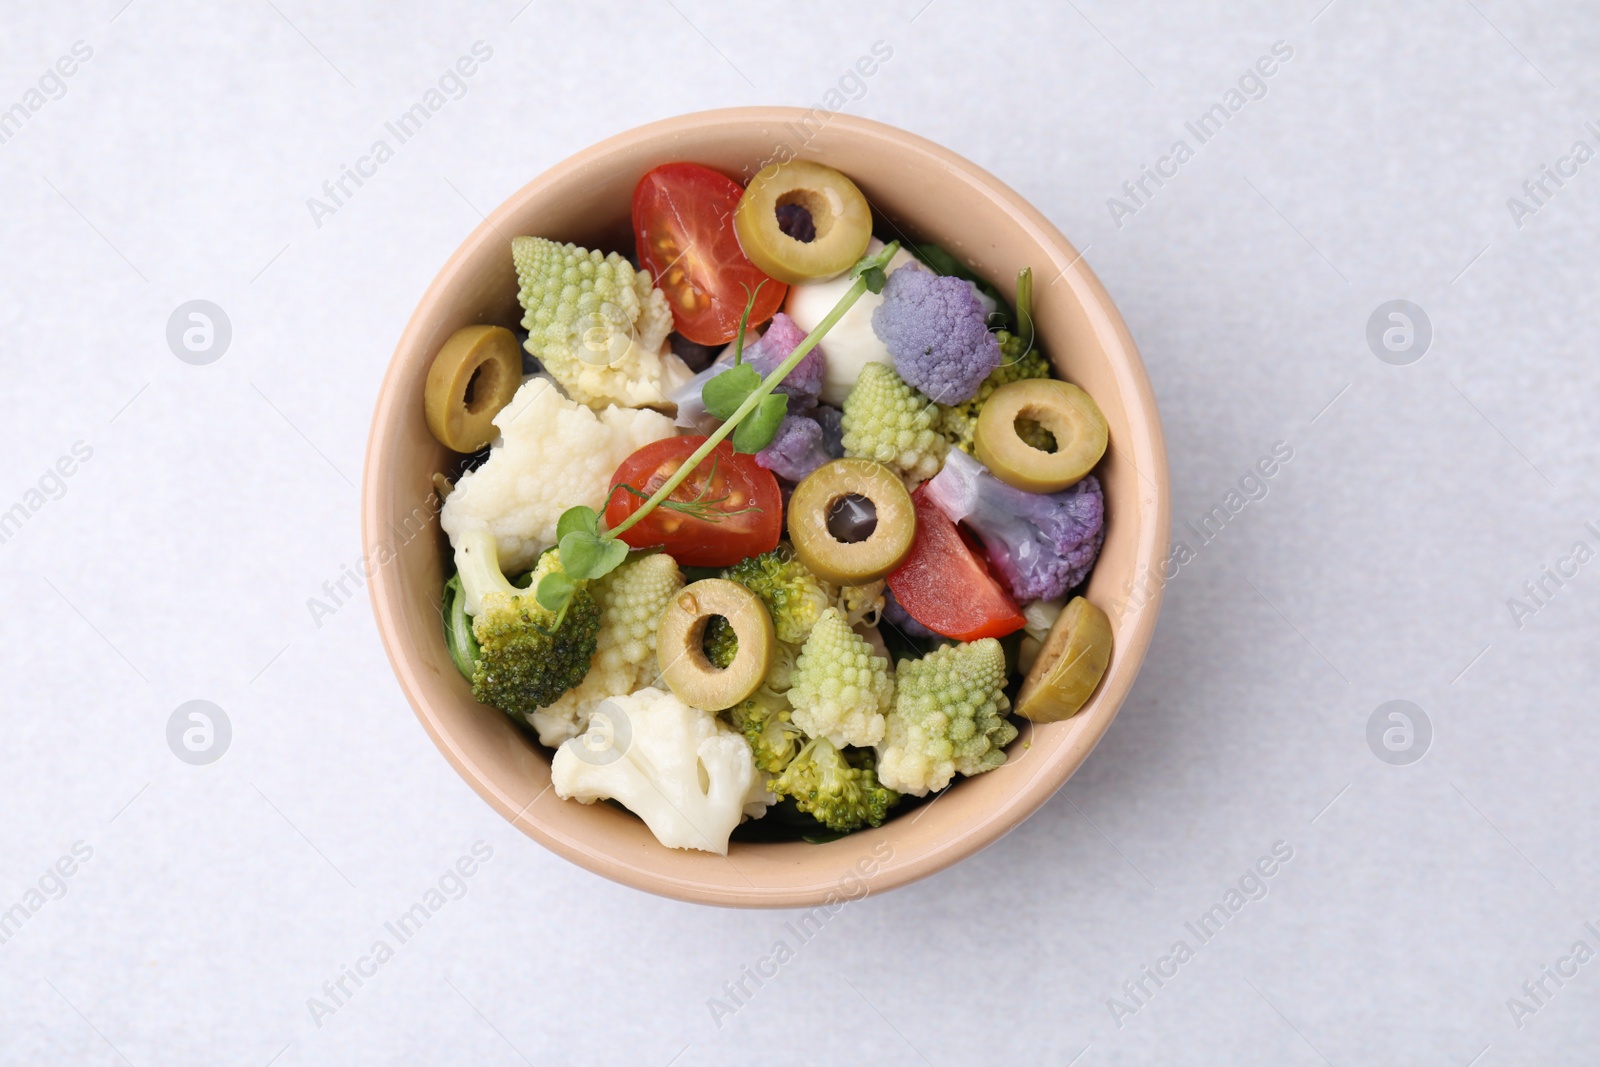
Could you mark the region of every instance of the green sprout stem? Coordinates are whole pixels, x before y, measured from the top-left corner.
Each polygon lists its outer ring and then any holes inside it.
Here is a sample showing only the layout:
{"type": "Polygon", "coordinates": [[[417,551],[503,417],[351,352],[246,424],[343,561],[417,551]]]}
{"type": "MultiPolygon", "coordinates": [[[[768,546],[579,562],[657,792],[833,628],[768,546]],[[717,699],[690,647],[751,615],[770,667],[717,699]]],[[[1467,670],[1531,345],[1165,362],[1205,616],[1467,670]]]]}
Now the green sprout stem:
{"type": "Polygon", "coordinates": [[[741,364],[745,336],[748,325],[748,321],[760,292],[769,279],[764,278],[757,285],[753,291],[747,286],[741,285],[747,291],[747,302],[741,316],[737,333],[734,339],[732,364],[737,367],[741,364]]]}
{"type": "Polygon", "coordinates": [[[764,397],[772,392],[860,298],[868,290],[866,271],[881,268],[899,250],[899,242],[892,242],[876,255],[857,264],[855,281],[836,305],[781,364],[772,371],[735,411],[661,486],[644,504],[605,536],[612,538],[618,537],[659,507],[693,472],[704,459],[724,440],[733,433],[738,424],[758,406],[764,397]]]}
{"type": "Polygon", "coordinates": [[[1031,350],[1034,344],[1035,336],[1032,308],[1032,274],[1031,267],[1025,267],[1018,273],[1016,291],[1016,306],[1018,322],[1018,333],[1023,338],[1025,351],[1031,350]]]}

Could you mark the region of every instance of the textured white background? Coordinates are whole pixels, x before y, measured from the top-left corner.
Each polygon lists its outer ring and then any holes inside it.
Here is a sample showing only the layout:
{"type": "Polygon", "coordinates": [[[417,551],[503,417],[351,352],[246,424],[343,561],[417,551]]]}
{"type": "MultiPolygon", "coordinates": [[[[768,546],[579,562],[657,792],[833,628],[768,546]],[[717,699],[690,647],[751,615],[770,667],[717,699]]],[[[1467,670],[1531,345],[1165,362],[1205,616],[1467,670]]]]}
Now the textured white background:
{"type": "Polygon", "coordinates": [[[4,355],[0,511],[18,501],[77,440],[94,456],[0,551],[6,740],[0,760],[0,909],[20,899],[76,840],[94,856],[0,951],[0,1061],[19,1064],[746,1063],[1590,1064],[1600,1055],[1600,962],[1591,962],[1519,1029],[1505,1003],[1600,920],[1595,643],[1600,563],[1592,563],[1519,630],[1505,603],[1597,521],[1595,289],[1600,162],[1591,163],[1519,230],[1504,201],[1600,118],[1600,24],[1591,5],[1500,0],[1186,2],[1147,11],[1109,2],[762,5],[663,0],[584,13],[558,3],[316,5],[104,0],[77,6],[10,3],[0,22],[0,107],[9,106],[79,39],[95,56],[0,152],[0,349],[4,355]],[[357,490],[371,404],[391,349],[422,288],[484,211],[549,165],[603,137],[660,116],[739,103],[813,104],[879,39],[895,53],[847,110],[907,127],[962,152],[1019,189],[1084,247],[1140,342],[1166,419],[1178,536],[1280,440],[1295,458],[1173,582],[1145,671],[1109,735],[1082,772],[1022,828],[953,871],[849,907],[720,1029],[706,1002],[783,934],[787,914],[721,911],[659,900],[600,880],[533,846],[475,798],[430,745],[392,680],[363,594],[315,626],[306,602],[359,557],[357,490]],[[1153,202],[1117,228],[1105,203],[1280,39],[1295,56],[1153,202]],[[495,50],[469,87],[319,229],[305,203],[479,39],[495,50]],[[478,839],[495,856],[448,907],[319,1029],[306,1004],[478,839]],[[1119,1029],[1106,1005],[1280,839],[1295,856],[1254,902],[1119,1029]],[[1425,307],[1436,330],[1431,351],[1410,367],[1380,363],[1363,338],[1373,308],[1402,296],[1425,307]],[[231,349],[209,367],[180,363],[164,342],[172,309],[195,297],[221,304],[234,326],[231,349]],[[168,714],[194,697],[222,705],[235,734],[221,762],[191,768],[167,750],[168,714]],[[1400,697],[1424,707],[1436,734],[1421,763],[1386,766],[1364,740],[1372,709],[1400,697]]]}

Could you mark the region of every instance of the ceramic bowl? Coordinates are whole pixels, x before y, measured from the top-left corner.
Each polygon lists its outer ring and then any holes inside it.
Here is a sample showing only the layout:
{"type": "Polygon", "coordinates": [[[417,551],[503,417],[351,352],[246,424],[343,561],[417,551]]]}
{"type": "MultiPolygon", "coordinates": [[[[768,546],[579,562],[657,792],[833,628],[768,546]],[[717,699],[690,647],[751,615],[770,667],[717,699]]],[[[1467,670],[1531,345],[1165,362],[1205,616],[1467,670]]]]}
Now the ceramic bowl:
{"type": "Polygon", "coordinates": [[[380,634],[402,690],[444,757],[482,798],[531,839],[597,874],[640,889],[688,901],[730,906],[789,907],[834,903],[906,884],[949,866],[998,839],[1042,805],[1088,757],[1130,690],[1153,635],[1169,535],[1167,466],[1157,408],[1135,344],[1110,297],[1075,249],[1042,213],[986,171],[943,147],[888,125],[840,114],[765,107],[704,112],[661,121],[612,137],[551,168],[512,195],[469,235],[428,287],[404,331],[380,389],[366,457],[362,504],[371,597],[380,634]],[[734,843],[727,856],[662,848],[639,820],[611,806],[563,801],[550,789],[550,754],[496,710],[477,703],[446,653],[439,604],[448,543],[439,527],[432,478],[458,460],[435,441],[423,421],[423,384],[432,357],[453,331],[474,322],[515,326],[521,318],[508,238],[527,233],[608,250],[631,251],[630,204],[636,181],[654,166],[679,159],[704,164],[743,180],[767,163],[792,157],[817,159],[852,177],[875,208],[905,239],[934,241],[1008,292],[1019,268],[1033,267],[1037,336],[1061,374],[1093,395],[1109,423],[1111,445],[1099,468],[1109,514],[1104,547],[1085,594],[1112,617],[1116,648],[1097,694],[1073,719],[1046,725],[1024,724],[1006,766],[956,783],[940,797],[880,827],[828,843],[734,843]]]}

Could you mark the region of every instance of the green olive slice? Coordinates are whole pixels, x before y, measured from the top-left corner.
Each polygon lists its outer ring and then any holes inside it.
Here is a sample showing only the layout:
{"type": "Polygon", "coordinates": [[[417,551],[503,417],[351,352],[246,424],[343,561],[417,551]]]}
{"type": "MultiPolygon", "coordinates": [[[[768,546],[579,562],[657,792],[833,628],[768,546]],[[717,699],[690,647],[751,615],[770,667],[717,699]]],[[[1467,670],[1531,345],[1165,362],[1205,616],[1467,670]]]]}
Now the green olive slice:
{"type": "Polygon", "coordinates": [[[995,390],[982,407],[975,427],[974,446],[977,457],[1002,481],[1018,489],[1038,493],[1058,492],[1080,481],[1102,459],[1109,440],[1106,420],[1092,398],[1077,386],[1055,379],[1026,379],[1010,383],[995,390]],[[1033,420],[1054,437],[1055,451],[1042,451],[1020,437],[1016,424],[1019,419],[1033,420]]]}
{"type": "Polygon", "coordinates": [[[734,213],[734,229],[744,253],[756,267],[776,280],[792,285],[824,280],[845,272],[861,257],[871,237],[871,215],[867,200],[853,182],[837,170],[806,159],[767,166],[750,181],[734,213]]]}
{"type": "Polygon", "coordinates": [[[799,483],[791,497],[788,518],[789,537],[801,562],[822,580],[840,585],[861,585],[882,578],[898,567],[910,553],[916,530],[915,508],[902,480],[889,468],[875,461],[848,457],[825,464],[799,483]],[[836,533],[840,528],[838,512],[865,501],[875,513],[875,522],[860,540],[842,540],[836,533]]]}
{"type": "Polygon", "coordinates": [[[709,712],[731,708],[747,698],[762,684],[772,664],[776,640],[770,615],[759,597],[743,585],[727,579],[713,578],[686,585],[663,612],[658,624],[658,660],[662,675],[672,692],[689,705],[709,712]],[[737,638],[737,651],[727,668],[718,668],[706,658],[703,642],[707,624],[718,615],[728,620],[737,638]]]}
{"type": "Polygon", "coordinates": [[[1054,722],[1074,716],[1091,697],[1103,677],[1111,656],[1113,640],[1109,619],[1103,611],[1082,597],[1075,597],[1065,608],[1052,628],[1018,695],[1016,711],[1033,722],[1054,722]]]}
{"type": "Polygon", "coordinates": [[[433,359],[425,384],[424,411],[428,428],[441,443],[456,452],[473,453],[489,445],[498,434],[492,418],[509,403],[521,384],[522,362],[520,348],[512,332],[500,326],[477,325],[462,328],[453,333],[433,359]]]}

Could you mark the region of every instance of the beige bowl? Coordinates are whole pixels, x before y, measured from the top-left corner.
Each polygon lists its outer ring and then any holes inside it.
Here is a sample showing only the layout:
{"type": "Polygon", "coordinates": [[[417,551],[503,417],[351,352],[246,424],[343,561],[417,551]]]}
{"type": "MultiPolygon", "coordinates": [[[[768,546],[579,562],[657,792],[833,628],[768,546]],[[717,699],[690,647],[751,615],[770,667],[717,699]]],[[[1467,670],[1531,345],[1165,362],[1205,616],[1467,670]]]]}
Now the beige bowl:
{"type": "Polygon", "coordinates": [[[783,108],[740,108],[672,118],[620,134],[560,163],[515,193],[472,232],[430,285],[405,329],[381,388],[371,429],[363,489],[363,531],[377,625],[398,679],[422,724],[456,770],[487,802],[530,837],[577,864],[624,884],[683,900],[732,906],[812,907],[902,885],[948,866],[996,840],[1038,808],[1073,774],[1103,735],[1133,683],[1152,636],[1159,604],[1159,571],[1169,540],[1167,467],[1157,407],[1134,343],[1106,292],[1072,246],[1041,213],[980,167],[929,141],[875,121],[783,108]],[[1095,397],[1109,424],[1111,447],[1100,467],[1109,516],[1105,546],[1086,593],[1114,619],[1115,651],[1099,691],[1076,717],[1056,724],[1025,726],[1004,767],[958,783],[937,800],[879,828],[829,843],[734,844],[728,857],[662,848],[638,819],[611,807],[563,801],[550,789],[550,756],[497,711],[477,703],[446,653],[439,607],[447,542],[439,527],[431,478],[456,460],[431,437],[423,417],[423,385],[432,356],[455,329],[475,322],[514,326],[520,319],[508,238],[528,233],[605,249],[630,250],[630,194],[645,171],[668,161],[687,159],[745,178],[766,162],[794,156],[820,160],[851,176],[876,208],[913,239],[933,240],[1006,290],[1022,265],[1034,268],[1038,336],[1060,372],[1095,397]],[[1157,586],[1135,611],[1118,612],[1130,586],[1157,586]]]}

